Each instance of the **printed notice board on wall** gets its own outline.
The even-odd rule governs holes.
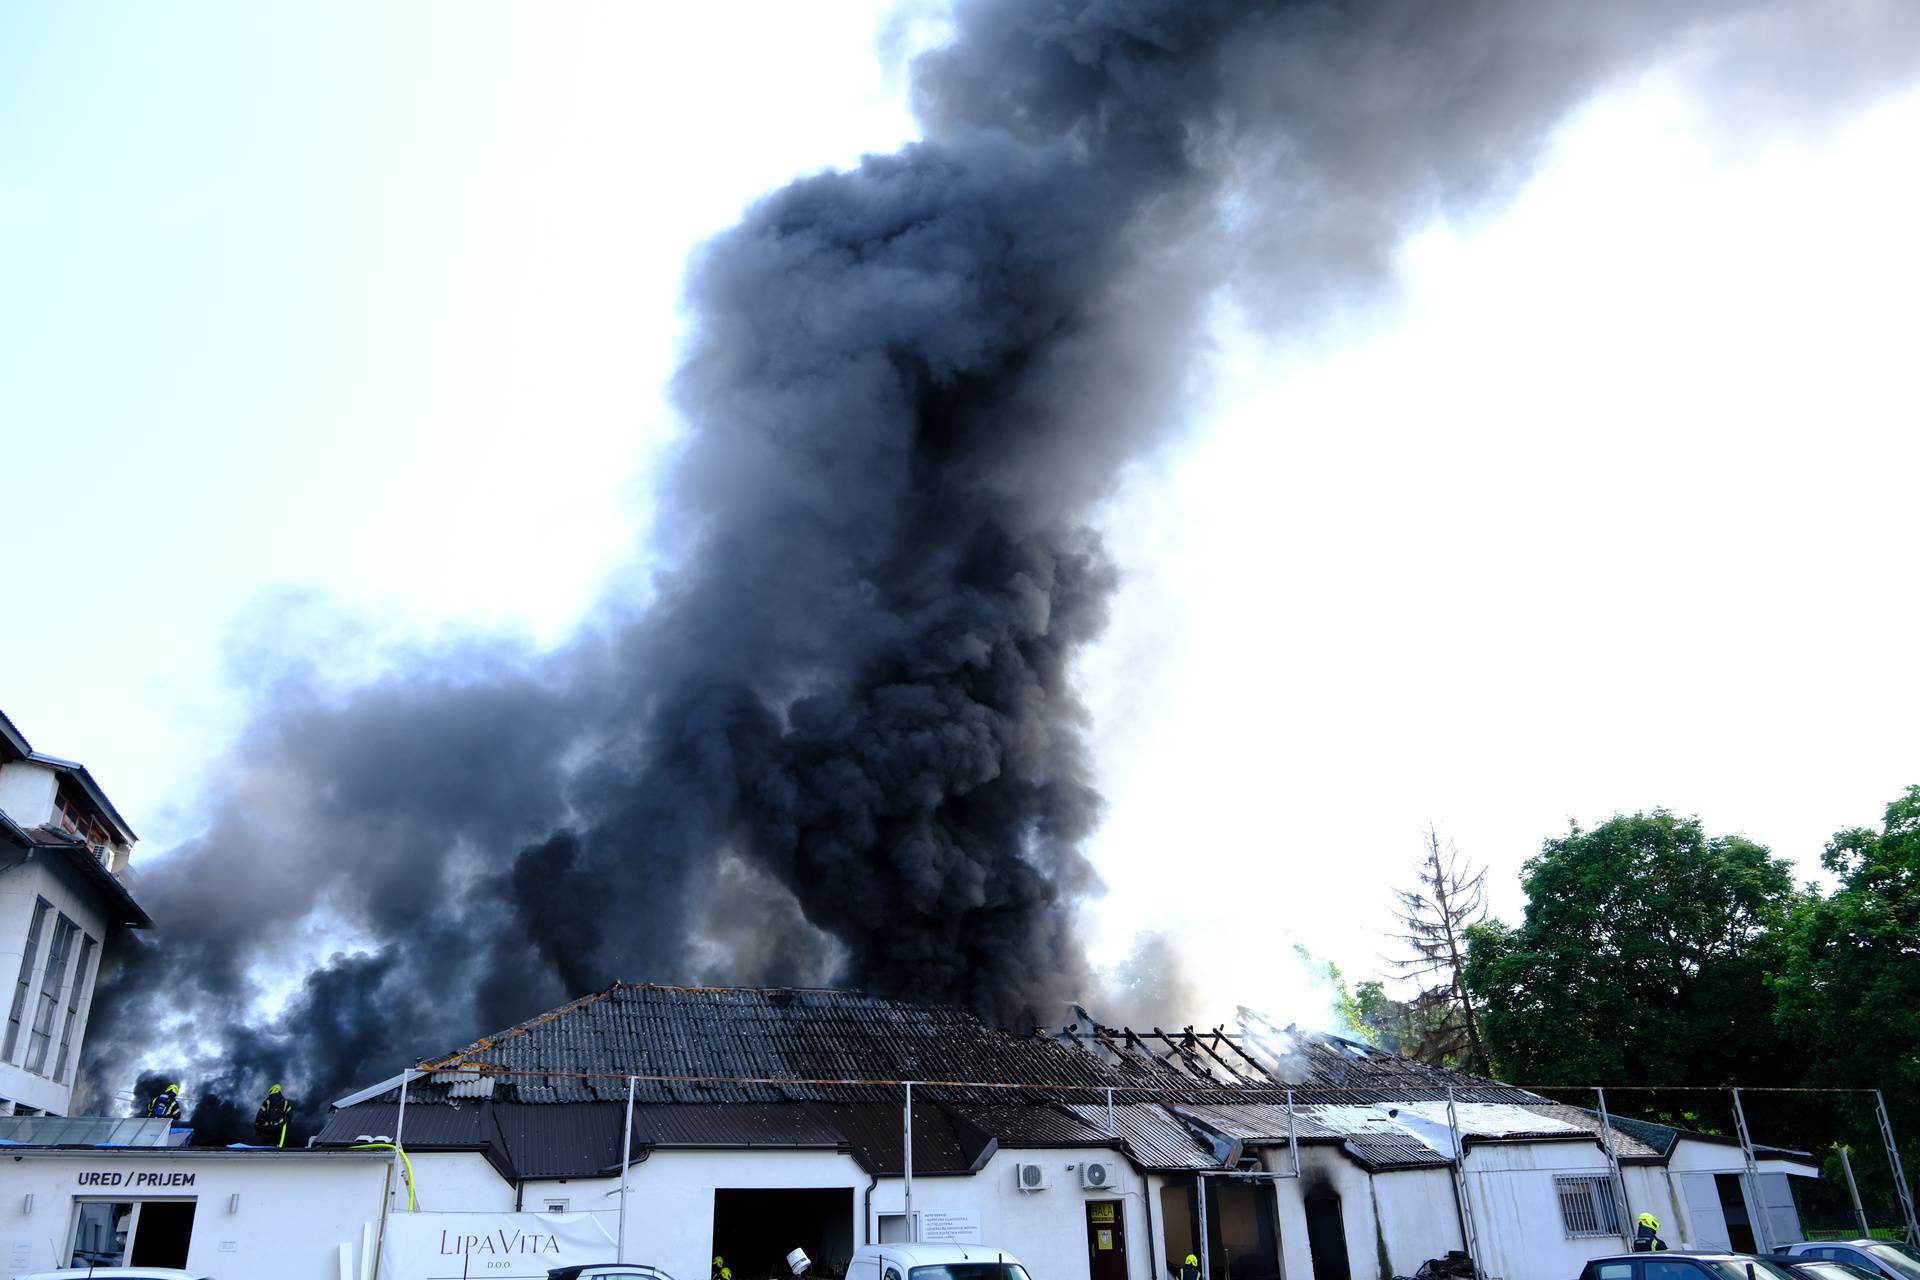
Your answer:
[[[919,1214],[920,1242],[962,1244],[983,1242],[978,1213],[962,1211],[923,1211]]]

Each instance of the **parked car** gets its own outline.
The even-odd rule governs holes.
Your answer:
[[[1778,1259],[1806,1280],[1881,1280],[1877,1273],[1866,1271],[1850,1263],[1781,1254]]]
[[[549,1270],[547,1280],[672,1280],[671,1276],[661,1269],[645,1264],[623,1263],[603,1263],[570,1266]]]
[[[1839,1241],[1803,1241],[1785,1246],[1780,1252],[1783,1256],[1844,1263],[1857,1267],[1882,1280],[1920,1280],[1920,1262],[1906,1249],[1887,1242],[1865,1239]]]
[[[846,1280],[1031,1280],[1026,1270],[1011,1252],[983,1245],[896,1244],[863,1245],[856,1248],[847,1269]]]
[[[1788,1259],[1715,1251],[1670,1251],[1619,1254],[1589,1260],[1581,1274],[1580,1280],[1803,1280],[1787,1264]]]
[[[210,1279],[185,1270],[171,1268],[131,1267],[101,1265],[97,1267],[70,1268],[29,1273],[19,1276],[16,1280],[94,1280],[206,1280]]]

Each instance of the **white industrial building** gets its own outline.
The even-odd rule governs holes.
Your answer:
[[[102,948],[114,929],[146,927],[150,922],[122,883],[136,836],[83,765],[36,751],[12,722],[0,712],[0,978],[9,1015],[0,1036],[0,1115],[67,1114]]]
[[[1670,1243],[1723,1246],[1755,1220],[1774,1242],[1800,1237],[1786,1178],[1818,1174],[1809,1157],[1759,1148],[1754,1178],[1737,1143],[1627,1122],[1612,1127],[1613,1163],[1596,1116],[1501,1084],[1423,1066],[1335,1037],[1279,1030],[1248,1016],[1235,1031],[1140,1033],[1082,1022],[1053,1034],[994,1030],[961,1011],[833,992],[616,986],[435,1060],[395,1077],[339,1101],[312,1149],[294,1152],[168,1149],[156,1133],[81,1134],[82,1120],[15,1122],[11,1160],[0,1154],[0,1244],[15,1271],[74,1261],[170,1261],[216,1277],[274,1275],[277,1280],[432,1280],[469,1274],[540,1280],[552,1266],[624,1256],[702,1280],[719,1254],[739,1280],[782,1275],[785,1251],[802,1246],[828,1279],[841,1275],[855,1244],[906,1240],[905,1081],[913,1085],[911,1209],[918,1239],[990,1243],[1020,1256],[1037,1280],[1165,1280],[1190,1250],[1203,1256],[1210,1280],[1385,1280],[1475,1241],[1483,1274],[1503,1280],[1566,1280],[1589,1257],[1622,1249],[1634,1214],[1654,1211]],[[407,1154],[354,1148],[398,1137]]]

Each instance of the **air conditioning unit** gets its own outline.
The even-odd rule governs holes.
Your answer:
[[[1081,1183],[1084,1188],[1093,1189],[1107,1189],[1115,1182],[1117,1172],[1112,1162],[1086,1160],[1081,1165]]]
[[[1048,1185],[1045,1166],[1038,1163],[1020,1163],[1015,1166],[1017,1185],[1021,1192],[1032,1192],[1045,1189]]]

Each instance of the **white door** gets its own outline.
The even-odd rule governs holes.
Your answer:
[[[1804,1238],[1788,1174],[1775,1172],[1759,1174],[1760,1193],[1768,1241],[1776,1249]]]
[[[1720,1202],[1714,1173],[1682,1173],[1678,1175],[1692,1235],[1684,1244],[1695,1249],[1725,1251],[1731,1248],[1725,1217]]]

